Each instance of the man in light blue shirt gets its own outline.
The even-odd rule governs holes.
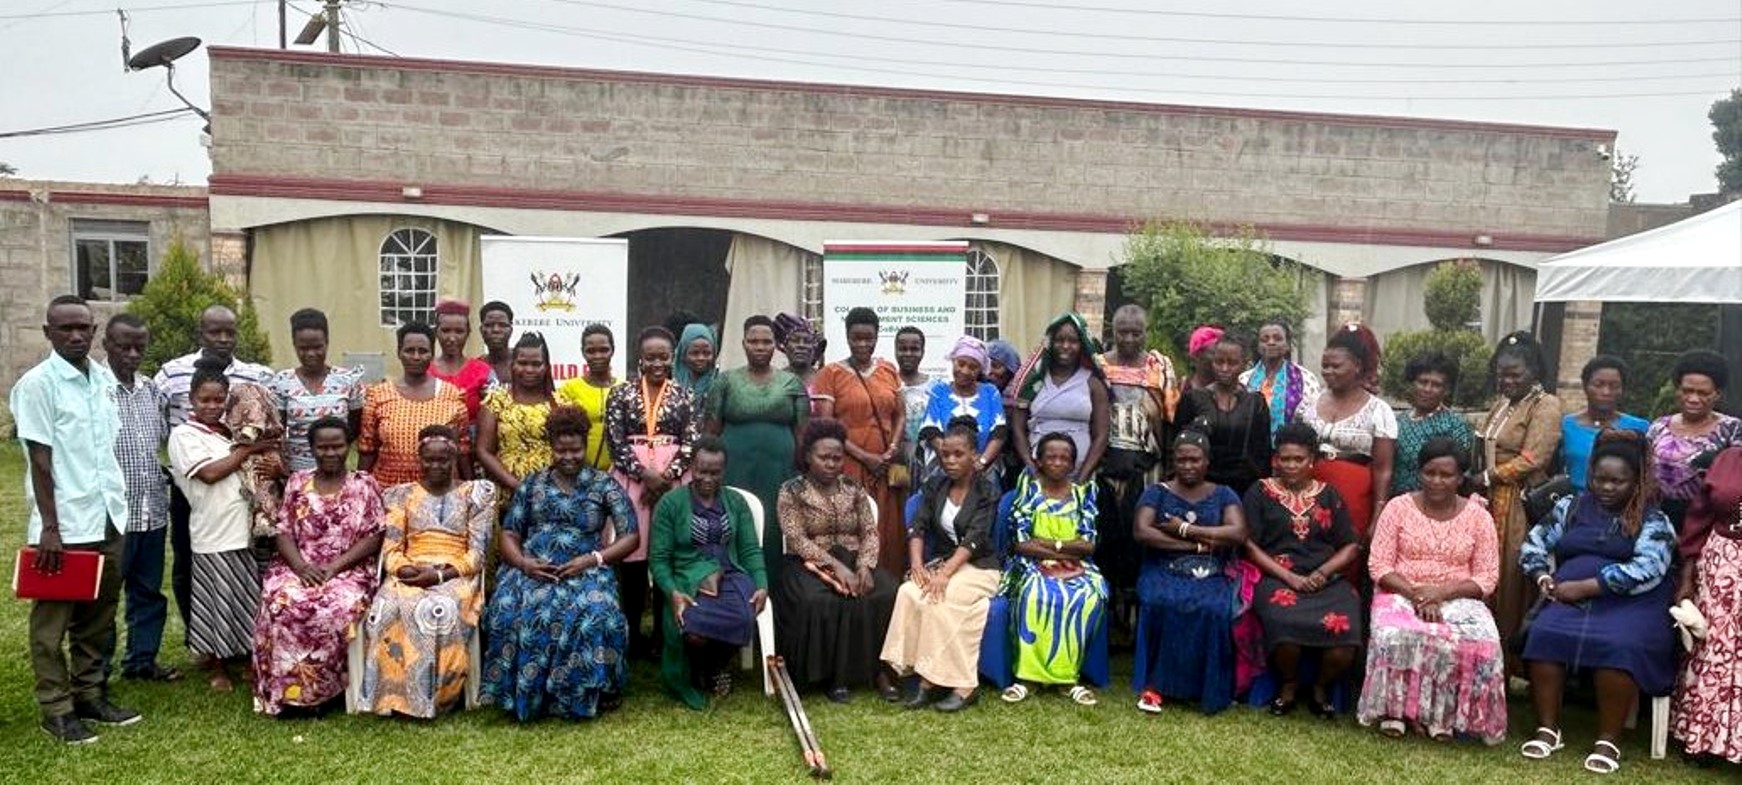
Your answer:
[[[85,743],[97,740],[86,721],[122,726],[139,721],[141,714],[109,703],[106,696],[104,663],[115,634],[115,616],[119,598],[122,537],[117,528],[128,520],[127,488],[113,449],[120,420],[109,391],[118,383],[108,369],[88,359],[95,328],[92,312],[80,297],[65,294],[50,301],[43,331],[54,353],[24,374],[11,391],[9,402],[27,458],[26,497],[30,512],[27,541],[38,549],[30,569],[51,575],[60,572],[65,550],[99,551],[105,556],[97,596],[93,601],[36,601],[29,619],[30,653],[43,730],[64,743]]]

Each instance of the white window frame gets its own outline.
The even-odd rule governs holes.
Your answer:
[[[999,316],[1001,275],[1001,267],[994,256],[980,248],[971,248],[967,251],[963,321],[965,332],[984,341],[996,340],[1001,337]],[[993,303],[988,307],[984,298],[990,295]],[[975,304],[976,295],[982,298],[979,304]],[[984,288],[989,281],[990,290]]]
[[[83,295],[84,282],[80,276],[79,246],[81,242],[93,241],[107,243],[109,269],[108,274],[108,297],[103,297],[93,292],[87,300],[99,302],[127,302],[138,295],[120,294],[117,278],[117,243],[141,243],[145,249],[147,285],[157,270],[156,258],[152,251],[149,222],[101,219],[75,219],[71,220],[69,227],[69,273],[71,280],[70,291]]]
[[[440,284],[440,242],[434,232],[423,228],[406,226],[389,230],[378,247],[378,290],[377,307],[379,323],[384,328],[395,329],[411,320],[433,324],[433,310]],[[399,285],[406,276],[412,280],[411,288],[403,288]],[[413,297],[413,306],[402,305],[405,295]],[[418,235],[427,238],[428,253],[422,252],[423,244]],[[411,269],[399,269],[400,261],[408,262]],[[427,277],[427,287],[418,285],[422,277]],[[427,299],[428,306],[417,305],[418,299]],[[419,261],[427,261],[427,270],[420,269]],[[386,283],[389,276],[396,282],[391,288]],[[386,301],[389,296],[395,297],[392,305]]]

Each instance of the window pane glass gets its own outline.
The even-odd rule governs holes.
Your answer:
[[[118,296],[129,296],[141,295],[149,277],[149,256],[147,243],[136,241],[118,241],[113,244],[115,259],[115,282]]]
[[[110,247],[108,241],[80,239],[75,242],[76,257],[75,264],[75,287],[80,297],[90,300],[104,300],[109,299],[112,289],[110,278]]]

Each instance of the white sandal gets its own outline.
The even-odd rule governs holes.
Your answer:
[[[1080,685],[1075,685],[1068,689],[1067,694],[1070,699],[1079,705],[1086,706],[1094,706],[1098,704],[1098,699],[1094,691],[1087,687]]]
[[[1026,686],[1020,682],[1018,682],[1003,690],[1000,697],[1004,701],[1010,703],[1018,703],[1027,698],[1029,693]]]
[[[1525,758],[1535,760],[1547,759],[1556,752],[1564,749],[1561,732],[1557,729],[1545,727],[1538,727],[1533,735],[1549,735],[1553,741],[1546,741],[1537,738],[1533,738],[1525,742],[1521,747],[1521,753]]]
[[[1398,719],[1385,719],[1379,723],[1378,728],[1379,732],[1383,735],[1390,738],[1401,738],[1405,736],[1407,732],[1407,727],[1403,721]]]
[[[1606,775],[1615,772],[1620,766],[1620,751],[1617,745],[1607,740],[1597,740],[1593,746],[1593,751],[1584,759],[1584,768],[1591,772]],[[1607,748],[1613,754],[1605,754],[1601,748]]]

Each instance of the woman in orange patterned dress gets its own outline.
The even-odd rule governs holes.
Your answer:
[[[357,442],[359,456],[358,469],[372,474],[383,487],[413,482],[420,477],[419,435],[426,426],[439,424],[453,428],[457,434],[459,454],[455,462],[459,478],[471,477],[470,444],[466,436],[468,420],[464,398],[457,388],[432,376],[429,372],[434,353],[435,335],[433,328],[421,323],[407,323],[397,330],[397,352],[403,371],[400,378],[384,380],[370,387],[366,393],[361,430]]]
[[[484,601],[477,576],[483,567],[496,509],[495,486],[486,481],[456,482],[452,470],[460,453],[456,430],[435,424],[420,432],[418,454],[422,470],[419,482],[395,486],[385,492],[384,578],[363,624],[365,660],[358,705],[361,712],[430,718],[461,699],[471,667],[468,645],[476,632]]]

